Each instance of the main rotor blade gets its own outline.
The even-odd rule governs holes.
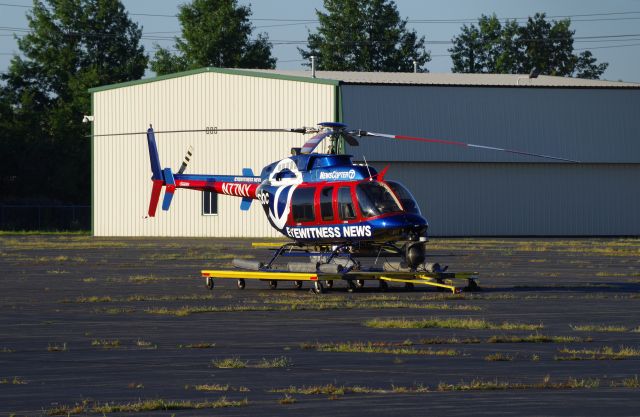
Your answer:
[[[505,152],[515,154],[535,157],[575,163],[580,163],[580,161],[559,157],[522,151],[518,150],[495,147],[447,140],[427,138],[407,136],[403,135],[395,135],[364,131],[356,131],[353,133],[363,136],[374,136],[402,140],[421,141],[419,142],[435,143],[462,147],[482,149]]]
[[[300,133],[302,134],[317,133],[318,129],[306,127],[285,129],[263,128],[247,129],[249,128],[228,128],[222,129],[215,127],[210,127],[212,128],[198,129],[169,130],[161,131],[156,131],[153,133],[160,134],[189,133],[199,133],[216,134],[220,132],[259,132],[282,133]],[[144,131],[145,132],[133,132],[113,133],[90,135],[87,137],[123,136],[128,135],[146,134],[148,132]]]
[[[357,140],[354,136],[347,132],[343,132],[343,136],[348,144],[352,146],[359,146],[359,142]]]
[[[336,132],[330,130],[326,130],[328,131],[323,131],[315,135],[307,140],[301,149],[301,154],[309,154],[321,143],[323,139],[332,134]]]

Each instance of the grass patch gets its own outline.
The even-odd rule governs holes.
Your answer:
[[[17,376],[16,376],[11,379],[7,379],[7,378],[0,379],[0,385],[24,385],[28,384],[28,382],[22,378]]]
[[[293,364],[290,359],[283,356],[279,357],[270,359],[263,358],[253,367],[265,369],[276,368],[282,368],[289,367]]]
[[[57,256],[43,256],[32,258],[26,258],[22,260],[30,261],[38,263],[59,263],[68,262],[83,263],[87,262],[87,259],[82,257],[71,257],[64,255]]]
[[[538,389],[590,389],[597,388],[601,385],[599,379],[580,379],[570,378],[565,381],[557,382],[552,382],[548,376],[539,383],[524,383],[495,380],[487,380],[475,379],[468,383],[464,382],[453,384],[440,383],[436,390],[441,392],[454,391],[472,391],[477,390],[481,391],[502,390],[515,390]]]
[[[91,346],[97,347],[101,347],[105,349],[119,348],[120,346],[120,341],[117,339],[95,339],[91,341]]]
[[[118,404],[116,403],[108,403],[104,404],[84,402],[71,406],[61,406],[49,409],[45,411],[47,415],[53,416],[60,415],[64,416],[87,413],[98,414],[154,411],[161,410],[173,410],[202,409],[234,407],[241,407],[249,404],[248,400],[232,401],[228,400],[224,397],[214,401],[206,401],[200,402],[173,400],[156,399],[150,400],[142,400],[135,402]]]
[[[138,339],[135,343],[136,346],[141,348],[148,349],[157,349],[157,345],[151,342],[140,339]]]
[[[87,283],[95,283],[96,281],[96,279],[92,277],[86,277],[88,278],[84,278],[83,277],[82,282]]]
[[[251,363],[247,360],[243,360],[238,357],[234,357],[215,360],[212,361],[212,366],[216,368],[223,369],[259,368],[261,369],[284,368],[292,366],[292,361],[288,358],[283,356],[270,359],[263,358],[256,363]]]
[[[66,342],[60,345],[58,344],[49,344],[47,348],[47,351],[52,352],[64,352],[68,351],[68,347],[66,343]]]
[[[278,401],[278,403],[284,405],[288,405],[296,403],[296,399],[288,394],[285,394],[284,397],[280,398]]]
[[[343,343],[307,344],[303,345],[303,349],[314,349],[321,352],[365,353],[391,354],[394,355],[416,355],[439,356],[456,356],[461,353],[453,349],[442,349],[438,350],[418,348],[412,347],[412,344],[405,342],[395,344],[386,342],[341,342]]]
[[[500,330],[538,330],[543,328],[543,324],[529,324],[505,322],[499,323],[490,322],[483,319],[465,318],[453,318],[441,319],[432,317],[428,319],[374,319],[364,322],[365,327],[380,328],[403,328],[407,329],[426,328],[466,329],[475,330],[483,329]]]
[[[437,338],[423,338],[418,340],[420,344],[428,345],[451,344],[475,344],[482,343],[481,339],[475,338],[459,338],[455,337],[445,338],[441,338],[435,337]]]
[[[587,324],[583,325],[570,325],[571,329],[575,331],[600,332],[627,332],[628,328],[624,326],[620,325],[602,325]]]
[[[201,342],[203,343],[198,343],[182,345],[178,345],[178,348],[183,349],[181,348],[188,349],[208,349],[213,348],[217,345],[214,343],[209,343]]]
[[[532,334],[527,336],[516,336],[508,335],[492,336],[487,339],[487,343],[574,343],[591,342],[592,338],[585,338],[566,336],[549,336],[538,334]]]
[[[180,317],[185,317],[194,314],[208,313],[227,312],[258,311],[285,311],[289,309],[284,308],[250,305],[233,305],[229,306],[184,306],[176,309],[172,309],[164,307],[154,308],[148,308],[144,310],[147,314],[170,315]]]
[[[150,274],[152,275],[137,275],[129,276],[128,281],[132,283],[138,284],[155,283],[153,282],[165,281],[169,280],[169,278],[163,277],[158,277],[154,275]]]
[[[411,309],[454,311],[478,311],[483,309],[479,306],[425,303],[389,300],[385,301],[361,300],[352,300],[344,298],[333,297],[309,298],[297,296],[295,298],[283,296],[279,298],[267,299],[252,303],[217,306],[206,305],[202,306],[193,306],[187,305],[177,308],[160,307],[148,308],[144,311],[150,314],[171,315],[179,317],[184,317],[194,314],[228,312],[259,311],[299,311],[308,310],[312,311],[346,309],[398,309],[402,308]],[[203,298],[156,298],[145,297],[142,301],[176,300],[203,299]],[[207,295],[205,299],[212,299],[212,295]],[[135,300],[127,299],[127,301],[139,301]]]
[[[0,349],[0,353],[14,353],[15,351],[15,350],[10,348],[4,347]]]
[[[212,361],[212,365],[217,368],[222,369],[233,369],[246,368],[248,364],[248,361],[244,361],[237,357],[231,357],[233,358],[228,358],[217,360]]]
[[[130,314],[136,311],[134,308],[128,307],[116,307],[112,308],[108,308],[96,310],[96,312],[102,312],[104,313],[113,315],[118,314]]]
[[[640,388],[640,380],[636,374],[634,377],[630,378],[626,378],[622,380],[621,385],[622,386],[626,388]]]
[[[203,384],[199,385],[195,385],[191,387],[195,390],[202,392],[227,392],[231,391],[240,392],[250,392],[249,388],[243,386],[237,387],[233,387],[228,384],[223,385],[219,384]],[[184,389],[188,389],[190,388],[187,384]]]
[[[80,296],[75,299],[75,303],[100,303],[111,302],[113,301],[111,297],[109,296],[92,296],[88,297]]]
[[[556,356],[555,360],[565,361],[566,360],[619,360],[640,357],[640,350],[628,347],[620,346],[617,350],[608,346],[596,349],[569,349],[565,347],[557,351],[564,356]]]
[[[515,357],[509,354],[500,352],[495,352],[497,353],[490,354],[484,357],[484,360],[487,361],[491,362],[498,361],[513,361]]]

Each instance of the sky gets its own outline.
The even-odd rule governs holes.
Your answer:
[[[449,42],[460,30],[463,23],[476,21],[481,14],[496,14],[500,19],[513,18],[525,18],[539,12],[545,12],[550,17],[562,18],[571,16],[575,39],[574,48],[578,51],[589,48],[600,62],[608,62],[609,66],[602,79],[640,82],[640,0],[503,0],[449,0],[445,1],[415,0],[395,0],[401,17],[409,19],[408,27],[416,30],[419,36],[425,36],[427,47],[432,55],[432,61],[426,65],[430,72],[451,72],[451,60],[447,51],[450,46]],[[239,4],[250,5],[253,13],[254,34],[265,32],[273,44],[272,54],[278,59],[277,68],[288,70],[303,69],[300,55],[296,48],[305,46],[308,33],[316,28],[316,9],[323,10],[323,0],[239,0]],[[188,0],[122,0],[132,19],[143,27],[143,43],[147,52],[152,54],[156,45],[170,48],[173,44],[173,37],[180,34],[179,22],[175,16],[179,5]],[[28,27],[25,15],[29,10],[32,0],[0,0],[0,72],[5,72],[14,53],[19,53],[13,34],[20,36]]]

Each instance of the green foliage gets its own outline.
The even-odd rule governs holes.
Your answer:
[[[142,78],[148,61],[140,44],[141,29],[131,21],[119,0],[34,0],[32,10],[26,15],[31,32],[17,40],[22,56],[14,56],[7,73],[2,75],[3,85],[0,89],[0,132],[0,179],[6,187],[5,199],[44,199],[86,204],[90,199],[90,142],[86,137],[90,132],[90,126],[81,123],[83,114],[91,114],[90,96],[87,90],[91,87]]]
[[[318,57],[317,66],[318,70],[413,72],[413,60],[417,61],[420,71],[427,71],[425,65],[431,58],[425,47],[425,37],[418,37],[415,31],[406,29],[407,20],[401,20],[394,1],[386,0],[323,0],[327,13],[316,11],[319,22],[318,33],[309,33],[307,50],[298,48],[303,58],[307,59],[312,55]]]
[[[453,39],[453,46],[449,49],[453,62],[452,72],[477,73],[508,73],[517,74],[528,73],[535,68],[540,74],[598,79],[608,67],[608,63],[598,64],[590,51],[585,51],[577,55],[573,50],[574,31],[570,29],[570,19],[547,22],[545,13],[537,13],[521,26],[514,20],[506,20],[502,25],[496,15],[489,16],[483,15],[478,19],[478,25],[464,25],[461,29],[461,33]]]
[[[175,54],[169,50],[159,47],[151,63],[151,69],[160,75],[197,68],[210,66],[240,68],[275,68],[276,59],[271,56],[271,44],[265,34],[258,34],[255,40],[250,39],[254,27],[249,20],[251,13],[250,6],[238,6],[237,0],[194,0],[189,4],[180,5],[178,17],[182,27],[182,38],[176,38],[175,49],[179,53]]]

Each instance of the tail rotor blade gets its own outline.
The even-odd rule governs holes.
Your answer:
[[[571,159],[523,151],[475,144],[456,141],[408,136],[402,135],[396,135],[381,133],[361,131],[354,132],[360,136],[368,136],[381,137],[400,140],[406,140],[441,144],[469,148],[481,149],[504,152],[508,153],[535,157],[560,161],[576,163],[580,163],[580,161]]]
[[[183,174],[187,167],[192,157],[193,153],[193,147],[190,145],[188,148],[187,152],[181,165],[177,173],[179,174]]]
[[[160,180],[153,180],[153,184],[148,213],[148,217],[155,217],[156,211],[160,196],[161,191],[164,184],[164,182],[161,178]]]

